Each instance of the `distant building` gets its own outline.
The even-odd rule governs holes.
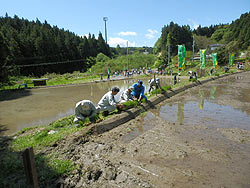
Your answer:
[[[210,45],[209,46],[209,50],[212,51],[219,47],[224,46],[223,44],[212,44]]]

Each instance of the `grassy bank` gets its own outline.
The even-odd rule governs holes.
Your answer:
[[[88,73],[87,73],[73,72],[75,73],[71,73],[61,74],[63,75],[53,73],[42,76],[41,78],[48,78],[48,80],[46,82],[47,86],[62,85],[72,84],[85,83],[93,81],[100,80],[100,75],[92,75]],[[27,84],[28,88],[33,88],[34,86],[32,79],[38,79],[38,77],[34,77],[30,76],[30,77],[21,76],[19,77],[10,77],[10,82],[8,85],[4,85],[0,87],[0,90],[15,89],[19,89],[17,88],[21,85],[19,84]],[[21,86],[22,89],[25,86]]]

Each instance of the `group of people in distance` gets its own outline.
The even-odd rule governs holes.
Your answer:
[[[84,121],[87,117],[91,120],[89,121],[94,121],[97,114],[102,112],[103,117],[108,115],[108,114],[116,109],[117,109],[119,113],[124,107],[123,103],[130,101],[136,100],[140,102],[143,98],[147,101],[147,97],[144,94],[145,90],[145,86],[143,85],[143,81],[140,80],[136,83],[135,83],[127,89],[122,92],[120,96],[120,100],[118,101],[115,100],[115,96],[119,93],[120,89],[118,87],[114,87],[102,97],[100,101],[98,103],[96,107],[93,102],[89,100],[83,100],[77,103],[75,107],[75,114],[74,123],[76,123],[80,121]],[[156,78],[157,79],[150,79],[149,82],[150,87],[149,92],[155,87],[156,88],[161,88],[160,83],[160,79]]]

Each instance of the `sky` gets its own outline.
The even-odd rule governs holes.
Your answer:
[[[230,23],[239,18],[241,14],[246,13],[250,11],[250,0],[173,0],[86,0],[3,0],[0,4],[0,17],[4,17],[7,12],[10,17],[16,15],[20,18],[28,19],[30,21],[38,19],[44,24],[45,19],[50,25],[73,32],[80,36],[94,34],[97,38],[100,31],[105,39],[105,26],[104,17],[109,18],[106,22],[107,36],[108,44],[112,47],[116,47],[118,43],[122,47],[136,47],[143,47],[141,46],[153,47],[158,38],[160,37],[162,28],[167,25],[172,21],[180,26],[184,25],[188,25],[193,29],[200,25],[203,27],[213,25]]]

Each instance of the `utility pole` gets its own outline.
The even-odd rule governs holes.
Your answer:
[[[194,48],[195,44],[194,37],[193,35],[193,42],[192,46],[193,50],[193,54],[192,63],[194,60]]]
[[[170,64],[170,44],[169,42],[168,49],[168,67]]]
[[[128,70],[128,40],[127,42],[127,72]]]
[[[105,22],[105,39],[107,45],[107,32],[106,25],[106,21],[108,21],[108,17],[103,17],[103,21]]]

